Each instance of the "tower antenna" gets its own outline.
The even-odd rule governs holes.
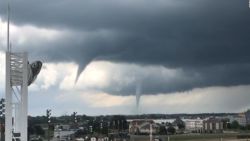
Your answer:
[[[7,52],[10,52],[10,48],[9,39],[10,34],[8,33],[10,32],[9,29],[10,15],[10,5],[8,0],[8,4],[7,15]]]

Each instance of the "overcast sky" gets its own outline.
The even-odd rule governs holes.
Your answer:
[[[135,114],[135,95],[138,85],[141,91],[140,113],[189,113],[212,112],[242,112],[250,108],[250,54],[250,11],[247,0],[110,0],[101,1],[97,0],[76,0],[72,1],[64,0],[27,0],[23,1],[11,0],[11,41],[14,51],[29,51],[29,61],[41,60],[44,64],[40,74],[34,84],[29,87],[29,114],[34,115],[45,114],[46,107],[52,109],[54,115],[70,114],[74,111],[83,114],[93,115],[106,114]],[[6,25],[7,0],[1,0],[0,5],[0,75],[0,94],[4,96],[5,73]]]

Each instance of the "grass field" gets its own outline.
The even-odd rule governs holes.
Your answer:
[[[191,134],[193,135],[174,135],[167,137],[169,136],[154,136],[153,138],[161,139],[162,141],[250,141],[250,139],[237,139],[237,135],[239,134],[200,134],[195,135]],[[130,139],[130,141],[149,141],[149,136],[138,136],[132,135]],[[168,139],[169,137],[169,140]]]

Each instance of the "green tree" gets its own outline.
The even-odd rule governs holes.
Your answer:
[[[159,134],[163,135],[167,134],[167,128],[166,130],[165,126],[160,126],[159,133]]]
[[[33,126],[28,126],[28,134],[32,134],[31,135],[35,133],[35,130]]]
[[[250,130],[250,125],[248,125],[250,124],[246,125],[247,130]]]
[[[39,125],[35,125],[34,127],[35,131],[35,134],[39,135],[43,135],[42,136],[46,133],[45,132],[41,126]]]
[[[128,129],[128,124],[125,116],[117,115],[116,115],[112,117],[110,123],[110,128],[120,130],[124,130]]]
[[[176,133],[176,129],[173,127],[171,126],[167,129],[167,133],[170,134],[175,134]]]
[[[75,133],[75,137],[84,137],[84,135],[88,134],[83,130],[77,130]]]
[[[50,124],[49,126],[49,130],[54,131],[55,127],[54,124]]]
[[[185,125],[184,121],[182,121],[180,117],[177,117],[175,121],[174,120],[174,124],[178,126],[178,129],[185,129]]]
[[[230,129],[230,123],[229,125],[230,121],[227,117],[226,119],[222,119],[223,125],[223,129],[228,129],[226,128]]]
[[[239,121],[234,120],[231,124],[231,128],[234,129],[239,129],[240,127],[239,123],[237,122]]]

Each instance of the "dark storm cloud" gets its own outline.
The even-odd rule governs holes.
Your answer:
[[[41,55],[49,61],[73,61],[79,64],[80,72],[90,62],[94,60],[108,60],[114,62],[136,63],[142,65],[157,65],[175,69],[182,69],[185,76],[191,79],[180,79],[167,83],[164,78],[153,76],[144,77],[145,80],[143,88],[144,93],[151,93],[183,91],[198,87],[217,86],[224,86],[249,84],[250,80],[249,76],[250,50],[250,11],[248,7],[248,0],[168,0],[164,1],[160,0],[141,0],[137,1],[109,0],[105,1],[89,0],[78,0],[74,1],[60,0],[51,1],[47,0],[40,0],[38,1],[29,0],[25,1],[12,1],[12,23],[19,25],[33,25],[38,27],[53,28],[59,30],[67,29],[78,33],[69,38],[58,39],[57,41],[36,45],[40,48],[30,48],[33,56]],[[132,93],[133,85],[123,88],[122,92],[127,93]],[[0,8],[1,17],[5,17],[4,8]],[[2,0],[0,3],[1,7],[6,4]],[[90,33],[85,38],[86,32]]]
[[[142,86],[141,90],[142,94],[157,94],[177,92],[182,92],[196,88],[201,88],[217,86],[236,86],[240,85],[249,84],[250,80],[246,76],[250,75],[250,67],[249,63],[244,65],[229,65],[208,67],[191,69],[187,69],[181,70],[183,69],[171,70],[175,73],[172,74],[164,71],[169,71],[160,68],[150,69],[147,66],[142,69],[133,69],[127,68],[123,74],[124,78],[111,80],[108,86],[103,88],[95,87],[92,88],[114,94],[135,95],[137,83]],[[123,79],[132,79],[135,78],[135,81],[131,81],[129,84],[123,83]],[[120,71],[115,71],[112,73],[120,73]]]

